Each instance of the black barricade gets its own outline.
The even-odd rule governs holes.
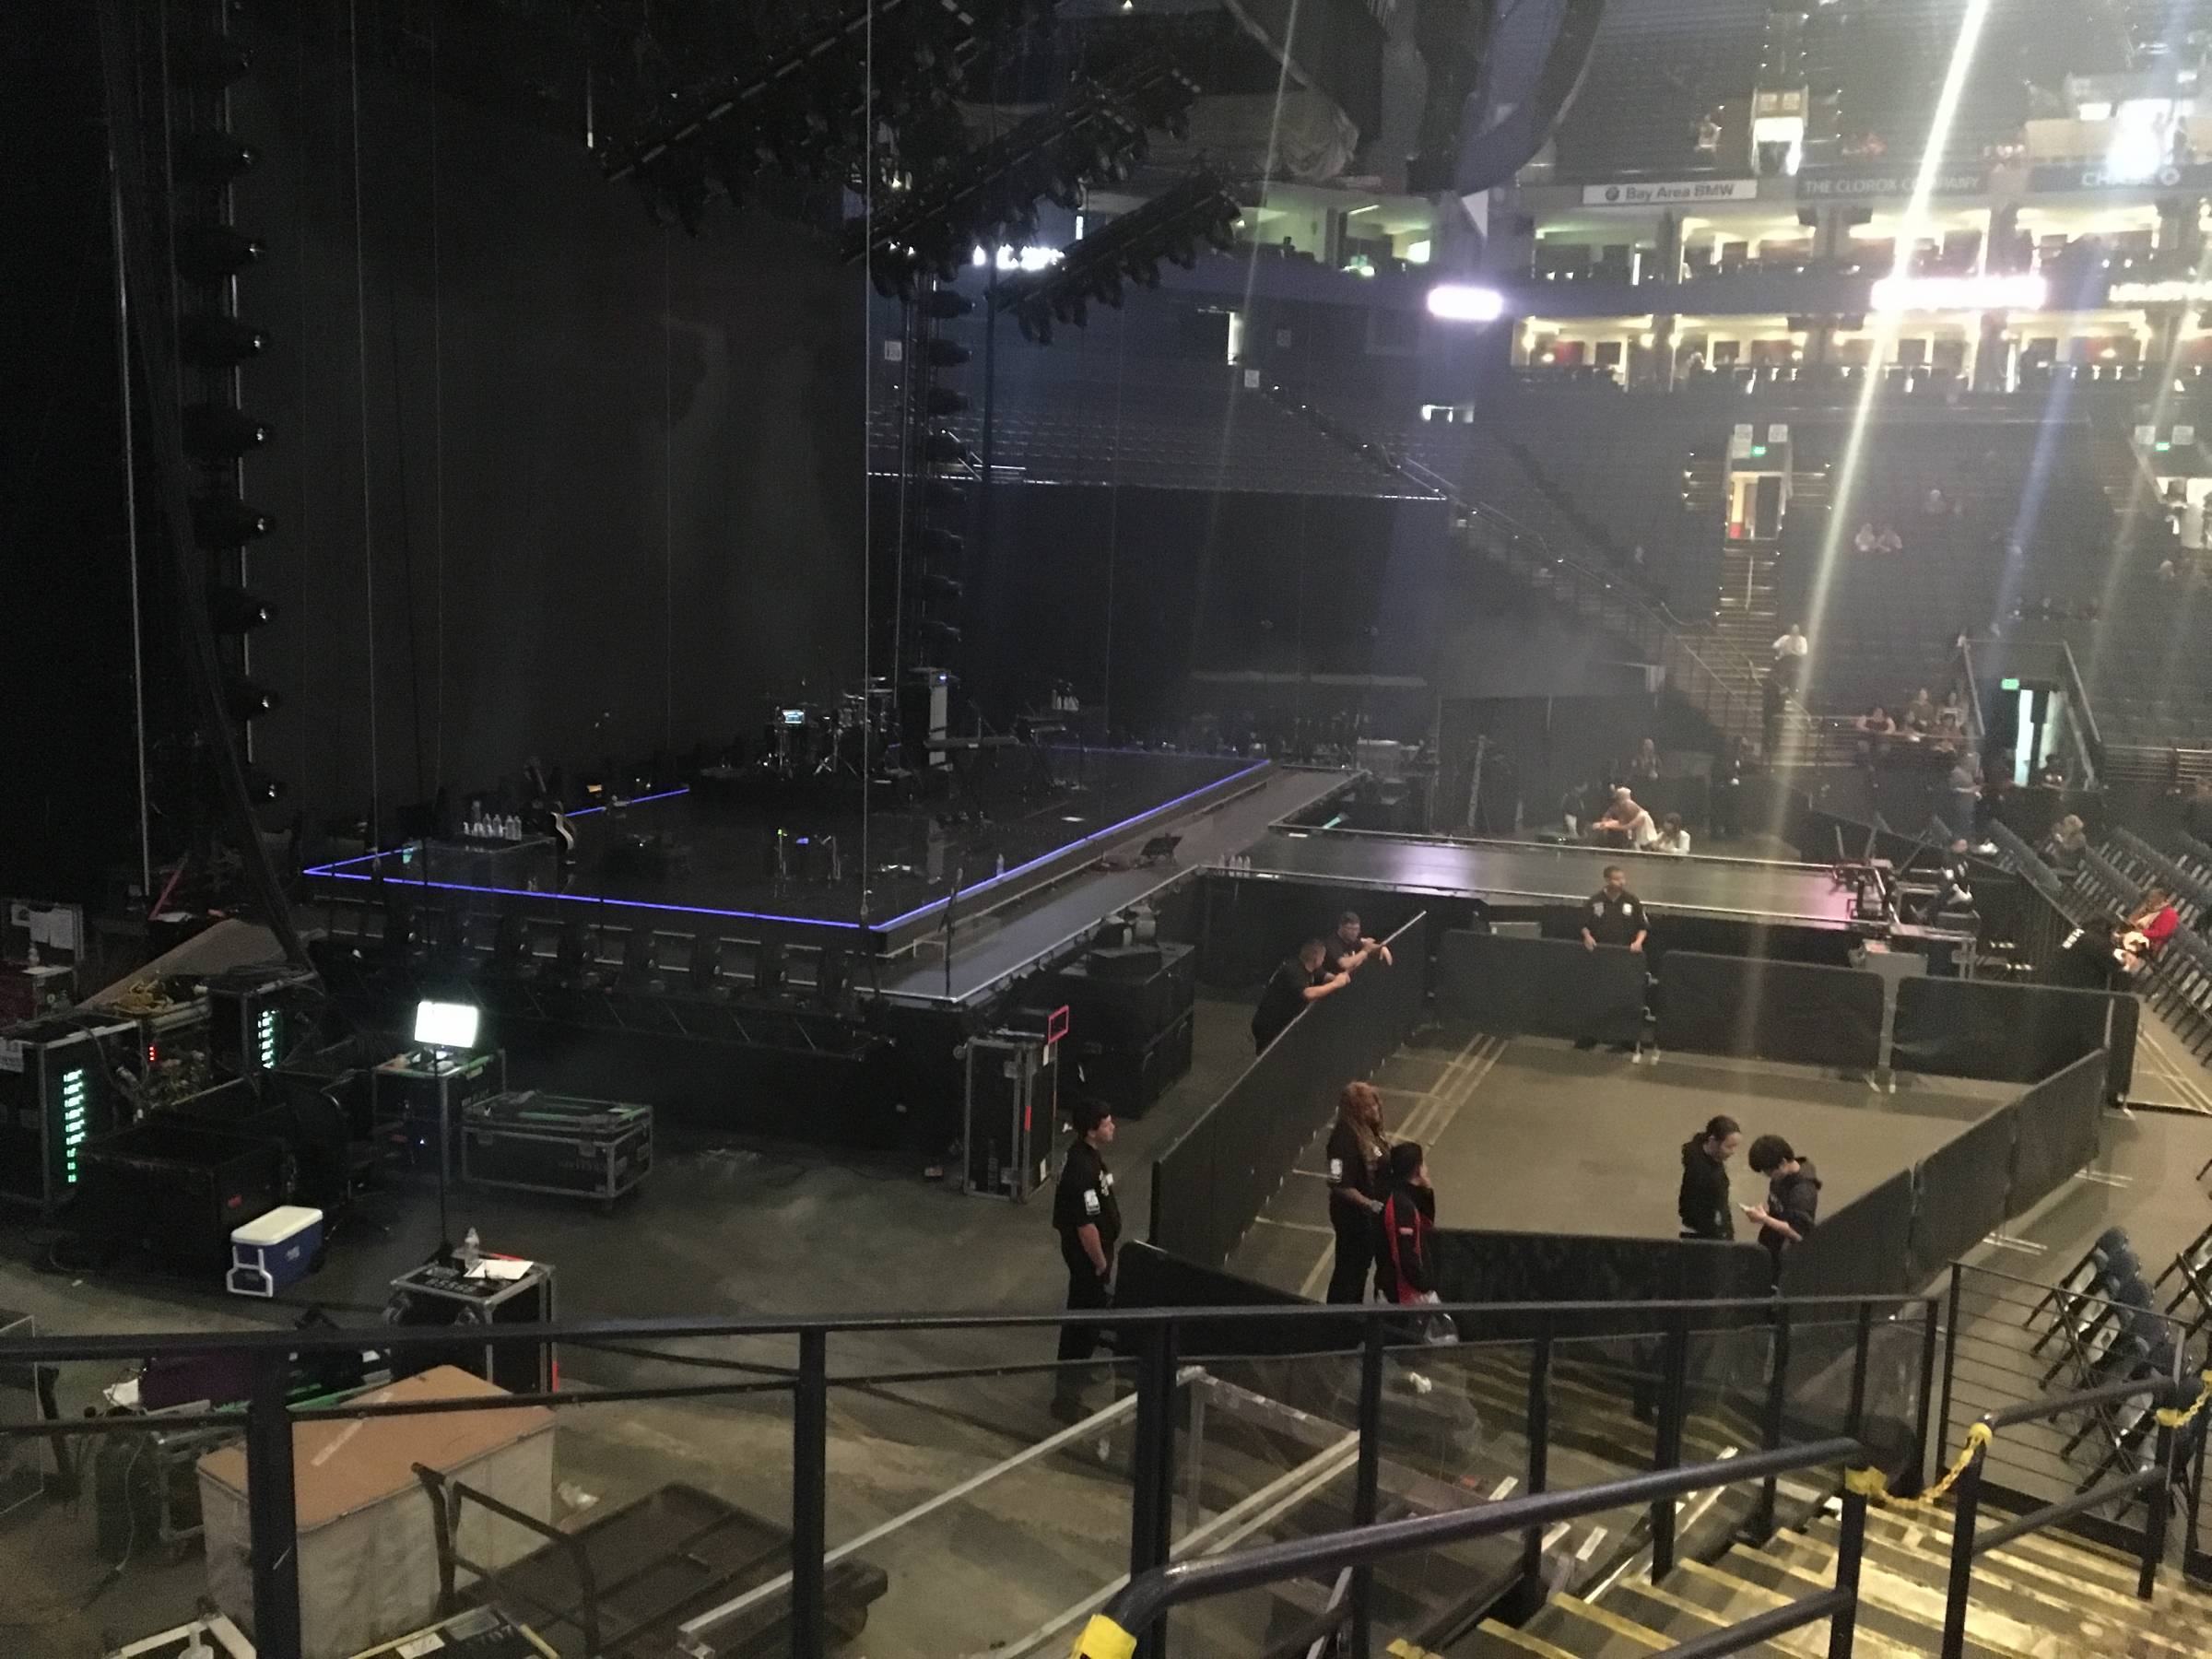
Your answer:
[[[1298,1154],[1327,1120],[1345,1082],[1368,1076],[1419,1020],[1425,1004],[1427,948],[1426,916],[1417,916],[1388,938],[1395,965],[1369,964],[1344,991],[1309,1006],[1220,1099],[1154,1161],[1149,1235],[1152,1243],[1192,1263],[1213,1268],[1223,1264],[1292,1167]]]
[[[1132,1242],[1117,1253],[1114,1306],[1124,1309],[1279,1306],[1311,1307],[1305,1298],[1213,1268],[1202,1267],[1143,1242]],[[1361,1341],[1361,1326],[1356,1319],[1281,1321],[1243,1319],[1214,1322],[1194,1321],[1178,1331],[1179,1358],[1269,1357],[1354,1347]]]
[[[1873,973],[1840,968],[1670,950],[1662,965],[1655,1003],[1659,1048],[1851,1069],[1871,1069],[1878,1064],[1884,982]]]
[[[1792,1297],[1904,1294],[1913,1286],[1908,1253],[1914,1212],[1913,1174],[1910,1170],[1900,1171],[1858,1199],[1821,1217],[1808,1238],[1784,1250],[1780,1284],[1782,1294]]]
[[[1438,1007],[1440,1014],[1466,1020],[1481,1030],[1504,1035],[1528,1035],[1630,1043],[1641,1036],[1647,959],[1622,947],[1602,947],[1594,951],[1578,942],[1510,937],[1468,931],[1451,931],[1442,935],[1438,960]]]
[[[2017,1103],[2007,1105],[1971,1126],[1925,1158],[1914,1170],[1914,1212],[1912,1223],[1908,1278],[1916,1284],[1930,1279],[2021,1207],[2012,1201],[2013,1147],[2018,1116]]]
[[[1595,1313],[1550,1327],[1560,1335],[1591,1335],[1653,1329],[1653,1316],[1635,1312],[1633,1304],[1646,1301],[1758,1299],[1771,1288],[1771,1267],[1766,1252],[1750,1243],[1439,1229],[1434,1235],[1440,1295],[1444,1301],[1617,1301],[1625,1305],[1619,1316]],[[1474,1341],[1531,1334],[1533,1327],[1515,1328],[1512,1315],[1491,1315],[1495,1328],[1469,1331],[1462,1321],[1462,1336]]]
[[[2124,1090],[2131,1069],[2138,1012],[2128,994],[1990,981],[1914,978],[1900,982],[1892,1064],[1900,1069],[1949,1076],[2031,1083],[2049,1077],[2097,1049],[2112,1047],[2112,1087]]]
[[[2086,1056],[2027,1091],[2013,1109],[2018,1120],[2012,1159],[2010,1215],[2023,1214],[2094,1159],[2099,1150],[2100,1119],[2107,1092],[2105,1054],[2101,1051]]]

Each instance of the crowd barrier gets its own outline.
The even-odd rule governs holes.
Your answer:
[[[1891,1063],[1900,1070],[2001,1081],[2041,1082],[2100,1048],[2110,1052],[2108,1083],[2119,1099],[2131,1082],[2140,1009],[2133,994],[1997,981],[1916,978],[1900,983]]]
[[[1661,1049],[1735,1055],[1852,1070],[1871,1070],[1878,1064],[1885,988],[1879,975],[1850,969],[1670,950],[1662,964],[1656,998],[1656,1040]]]
[[[1601,947],[1593,951],[1578,941],[1522,938],[1456,929],[1442,935],[1437,962],[1437,1003],[1439,1014],[1467,1021],[1488,1032],[1611,1042],[1633,1042],[1641,1034],[1648,958],[1621,947]]]
[[[1385,939],[1418,914],[1433,913],[1431,900],[1419,895],[1300,880],[1260,880],[1218,877],[1200,882],[1203,973],[1208,984],[1236,988],[1261,982],[1308,937],[1326,938],[1346,909],[1359,912],[1366,935]]]
[[[1118,1309],[1309,1307],[1311,1303],[1300,1296],[1175,1256],[1148,1242],[1131,1242],[1117,1253],[1114,1301]],[[1197,1318],[1180,1327],[1185,1356],[1210,1358],[1275,1358],[1356,1346],[1360,1339],[1359,1322],[1243,1320],[1208,1322]]]
[[[1364,967],[1344,991],[1308,1006],[1229,1089],[1154,1161],[1148,1236],[1155,1245],[1192,1263],[1209,1267],[1221,1265],[1285,1178],[1306,1142],[1327,1122],[1344,1083],[1368,1076],[1418,1022],[1425,1009],[1428,947],[1426,913],[1418,914],[1387,937],[1395,965]]]
[[[1767,1294],[1772,1283],[1768,1254],[1754,1243],[1531,1233],[1441,1228],[1434,1234],[1440,1293],[1446,1301],[1522,1302],[1692,1300],[1756,1298]],[[1559,1328],[1560,1335],[1603,1335],[1609,1322],[1594,1314],[1583,1328]],[[1476,1340],[1527,1334],[1509,1327],[1469,1332],[1463,1327],[1462,1336]]]
[[[1820,1218],[1811,1236],[1784,1253],[1779,1288],[1783,1295],[1900,1294],[1926,1282],[1985,1235],[2030,1210],[2095,1158],[2106,1090],[2106,1053],[2099,1050],[2081,1057],[1967,1128],[1914,1165]]]

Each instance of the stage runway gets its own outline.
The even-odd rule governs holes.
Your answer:
[[[1598,889],[1608,863],[1625,866],[1631,889],[1654,912],[1756,924],[1842,929],[1849,927],[1848,891],[1836,887],[1827,866],[1623,852],[1531,842],[1430,839],[1361,831],[1279,828],[1252,852],[1239,873],[1529,905],[1576,902]]]
[[[357,901],[374,886],[480,897],[553,920],[575,908],[597,922],[669,928],[703,927],[815,945],[893,951],[939,926],[956,879],[958,915],[973,916],[1061,878],[1135,838],[1256,788],[1271,771],[1266,760],[1141,751],[1006,747],[963,759],[963,783],[948,794],[869,812],[865,829],[857,806],[795,794],[790,801],[715,799],[707,789],[676,788],[573,815],[577,852],[564,870],[546,836],[510,845],[443,840],[335,861],[306,871],[329,897]],[[862,871],[872,872],[864,910]]]
[[[1778,1132],[1812,1160],[1823,1181],[1821,1212],[1831,1215],[2019,1093],[2018,1085],[1901,1076],[1895,1095],[1809,1069],[1688,1054],[1639,1065],[1629,1056],[1538,1039],[1504,1040],[1440,1027],[1418,1034],[1388,1061],[1378,1077],[1389,1133],[1425,1145],[1443,1227],[1672,1240],[1680,1232],[1676,1209],[1682,1142],[1716,1112],[1736,1117],[1747,1138]],[[1331,1251],[1322,1173],[1324,1134],[1317,1135],[1230,1263],[1231,1272],[1316,1297],[1325,1286]],[[1730,1167],[1738,1205],[1763,1199],[1766,1182],[1748,1170],[1740,1152]]]

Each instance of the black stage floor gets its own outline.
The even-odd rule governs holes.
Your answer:
[[[716,928],[742,935],[888,952],[938,927],[957,879],[959,915],[997,907],[1088,864],[1144,831],[1257,787],[1269,769],[1266,761],[1137,751],[1007,747],[962,758],[960,784],[945,796],[868,812],[865,827],[858,805],[804,794],[784,804],[759,797],[714,799],[706,788],[675,789],[575,815],[578,849],[565,871],[546,837],[508,844],[454,840],[368,853],[309,869],[328,898],[357,900],[374,882],[431,893],[464,893],[548,916],[588,905],[598,919]],[[862,869],[874,872],[864,904]]]
[[[1253,848],[1242,870],[1248,874],[1482,900],[1491,903],[1548,904],[1583,900],[1600,886],[1606,865],[1624,865],[1631,889],[1653,911],[1723,920],[1840,929],[1849,927],[1849,890],[1837,887],[1827,866],[1623,852],[1542,843],[1416,838],[1367,831],[1285,829]]]

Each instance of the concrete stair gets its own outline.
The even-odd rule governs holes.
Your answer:
[[[2212,1590],[2183,1583],[2169,1568],[2150,1601],[2135,1596],[2136,1564],[2123,1555],[2065,1535],[2045,1531],[1989,1553],[1976,1560],[1966,1650],[1970,1659],[2212,1659]],[[1639,1659],[1833,1586],[1841,1522],[1825,1512],[1802,1530],[1781,1532],[1760,1547],[1735,1542],[1712,1561],[1684,1559],[1664,1583],[1651,1583],[1633,1569],[1584,1595],[1555,1595],[1516,1630],[1488,1620],[1450,1649],[1452,1656]],[[1951,1544],[1947,1511],[1874,1510],[1867,1516],[1855,1650],[1872,1659],[1906,1659],[1940,1651]],[[1818,1623],[1745,1651],[1772,1659],[1820,1659],[1828,1653],[1829,1627]],[[1984,1524],[1995,1526],[2006,1517],[1984,1509]],[[1410,1649],[1398,1659],[1433,1659]]]

